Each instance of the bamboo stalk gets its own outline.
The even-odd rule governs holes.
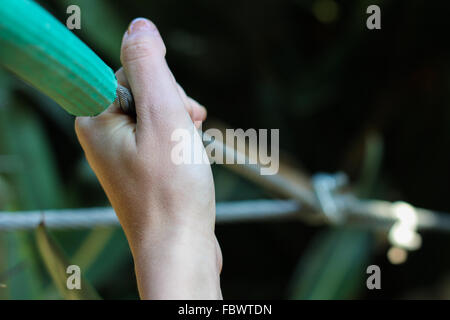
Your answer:
[[[72,115],[83,116],[90,116],[98,114],[108,107],[116,98],[117,81],[112,70],[87,46],[54,17],[33,1],[27,0],[2,0],[0,8],[0,63],[21,78],[51,98]]]

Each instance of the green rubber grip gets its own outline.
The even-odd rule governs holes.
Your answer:
[[[94,116],[105,110],[116,98],[117,81],[113,72],[97,55],[65,26],[35,2],[30,0],[1,0],[0,9],[0,63],[21,78],[54,100],[70,114],[78,116]]]

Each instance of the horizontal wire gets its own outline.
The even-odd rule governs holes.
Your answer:
[[[42,221],[49,229],[77,229],[112,226],[116,226],[120,223],[111,207],[98,208],[74,209],[10,212],[0,212],[0,231],[28,230],[35,229]],[[299,202],[294,200],[249,200],[245,201],[223,202],[216,204],[216,220],[218,224],[280,220],[300,220],[305,211]],[[338,197],[337,201],[343,204],[341,207],[346,218],[343,222],[336,225],[351,225],[360,226],[375,230],[388,230],[398,219],[395,213],[395,203],[378,200],[359,200],[355,198]],[[418,220],[417,225],[418,229],[425,230],[450,231],[450,214],[413,207]],[[330,223],[330,221],[317,219],[318,222]],[[321,217],[321,213],[317,211],[316,216]]]
[[[399,220],[396,211],[396,202],[393,203],[388,201],[378,200],[359,200],[355,199],[346,202],[348,203],[343,205],[343,211],[348,217],[347,223],[357,224],[361,221],[373,229],[385,229],[390,227]],[[441,212],[410,206],[417,218],[416,225],[419,230],[429,230],[450,232],[450,214],[445,212]]]
[[[250,200],[218,203],[216,207],[216,223],[231,223],[251,221],[260,221],[298,219],[310,224],[353,225],[362,226],[373,230],[380,229],[386,230],[399,220],[398,215],[395,211],[395,203],[378,200],[361,200],[351,195],[338,195],[332,190],[319,190],[312,188],[307,181],[292,181],[287,174],[260,175],[261,164],[251,165],[246,154],[236,149],[231,148],[222,142],[207,136],[207,140],[225,152],[235,152],[242,158],[246,158],[245,165],[224,165],[229,169],[282,197],[291,200]],[[91,228],[99,226],[112,226],[120,224],[112,208],[103,208],[71,209],[35,211],[7,212],[0,212],[0,231],[35,229],[43,221],[48,228],[57,229],[66,229]],[[423,230],[429,230],[450,231],[450,214],[441,213],[425,209],[411,207],[417,219],[417,228]],[[318,199],[321,194],[329,196],[328,202],[336,206],[337,214],[342,219],[334,220],[328,211]],[[336,175],[321,174],[313,176],[312,180],[318,177],[323,181],[334,179]],[[309,176],[297,169],[289,168],[290,176]]]
[[[91,228],[101,226],[112,226],[120,224],[113,209],[109,207],[103,208],[70,209],[56,210],[29,211],[7,212],[0,212],[0,231],[34,229],[43,221],[47,228],[55,229],[70,229]],[[253,221],[261,221],[278,219],[295,218],[301,207],[297,201],[289,200],[246,200],[248,201],[226,202],[218,203],[216,207],[216,222],[223,223]]]

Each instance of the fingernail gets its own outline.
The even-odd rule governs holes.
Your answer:
[[[130,24],[128,28],[127,33],[130,34],[141,31],[150,30],[152,27],[152,25],[147,19],[143,18],[135,18]]]

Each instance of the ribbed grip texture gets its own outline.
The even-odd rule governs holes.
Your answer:
[[[36,3],[29,0],[0,0],[0,64],[8,69],[53,99],[71,114],[79,116],[91,116],[99,114],[115,100],[116,96],[117,81],[112,70],[88,47],[61,23]]]

